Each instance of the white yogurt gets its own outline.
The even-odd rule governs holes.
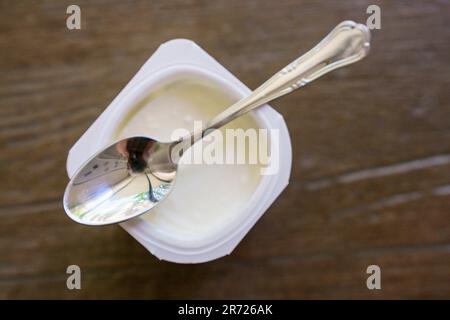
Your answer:
[[[235,221],[257,187],[260,181],[260,165],[218,165],[203,165],[186,164],[186,160],[191,156],[188,151],[181,160],[175,185],[170,196],[148,213],[139,218],[146,221],[150,232],[154,238],[169,245],[182,248],[194,248],[206,243],[212,237]],[[149,93],[144,100],[133,108],[117,127],[114,138],[118,139],[136,135],[147,135],[163,141],[170,141],[174,129],[183,128],[192,131],[194,121],[200,120],[204,123],[234,102],[232,98],[210,83],[192,78],[182,78]],[[245,115],[225,126],[222,130],[228,128],[237,129],[259,128],[257,122],[249,115]],[[196,144],[191,150],[200,146]]]

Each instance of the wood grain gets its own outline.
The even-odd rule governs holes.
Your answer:
[[[82,11],[82,31],[68,31],[65,25],[66,8],[73,1],[1,1],[0,8],[0,298],[339,298],[450,298],[450,90],[450,30],[448,26],[449,1],[301,1],[297,0],[159,1],[76,1]],[[366,9],[369,4],[379,4],[382,10],[382,29],[373,32],[373,48],[369,59],[350,68],[337,71],[298,93],[273,103],[286,119],[292,137],[294,160],[290,185],[231,255],[213,262],[197,265],[180,265],[158,261],[118,226],[91,228],[75,224],[65,217],[61,201],[66,182],[65,161],[68,150],[161,43],[173,38],[188,38],[195,41],[252,88],[313,45],[341,20],[350,19],[364,22],[367,18]],[[372,263],[382,267],[382,291],[369,291],[366,287],[366,267]],[[82,290],[67,291],[65,270],[70,263],[82,267]]]

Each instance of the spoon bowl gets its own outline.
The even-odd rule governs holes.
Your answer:
[[[170,153],[174,143],[163,143],[147,137],[132,137],[118,141],[93,157],[75,174],[67,186],[64,197],[64,208],[70,218],[80,223],[90,225],[103,225],[121,222],[149,211],[169,194],[175,182],[177,170],[177,163],[173,161]]]

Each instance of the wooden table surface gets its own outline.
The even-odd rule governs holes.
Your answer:
[[[450,30],[448,26],[450,9],[449,1],[302,1],[298,0],[150,1],[76,1],[82,12],[82,30],[71,31],[66,28],[66,7],[74,1],[10,1],[0,0],[0,298],[390,298],[450,298]],[[381,5],[381,30],[373,31],[373,48],[367,60],[349,68],[336,71],[298,93],[271,104],[284,116],[290,131],[293,147],[293,166],[290,184],[287,188],[230,256],[206,264],[184,265],[160,261],[151,255],[119,226],[92,228],[73,223],[65,216],[62,206],[62,196],[67,180],[65,162],[68,150],[163,41],[175,38],[193,39],[252,89],[285,64],[310,48],[340,21],[350,19],[365,22],[368,16],[365,9],[371,4]],[[82,268],[82,290],[66,289],[66,267],[75,263]],[[382,290],[368,290],[366,286],[366,268],[374,263],[382,269]]]

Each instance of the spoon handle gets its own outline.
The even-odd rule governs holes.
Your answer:
[[[284,95],[288,94],[333,70],[356,62],[364,58],[368,53],[370,46],[370,31],[365,25],[359,24],[352,21],[344,21],[339,24],[321,41],[313,48],[278,72],[269,79],[249,95],[231,106],[209,121],[201,132],[195,132],[181,141],[193,143],[201,139],[210,132],[221,127],[236,118],[251,110],[261,106],[271,101]]]

